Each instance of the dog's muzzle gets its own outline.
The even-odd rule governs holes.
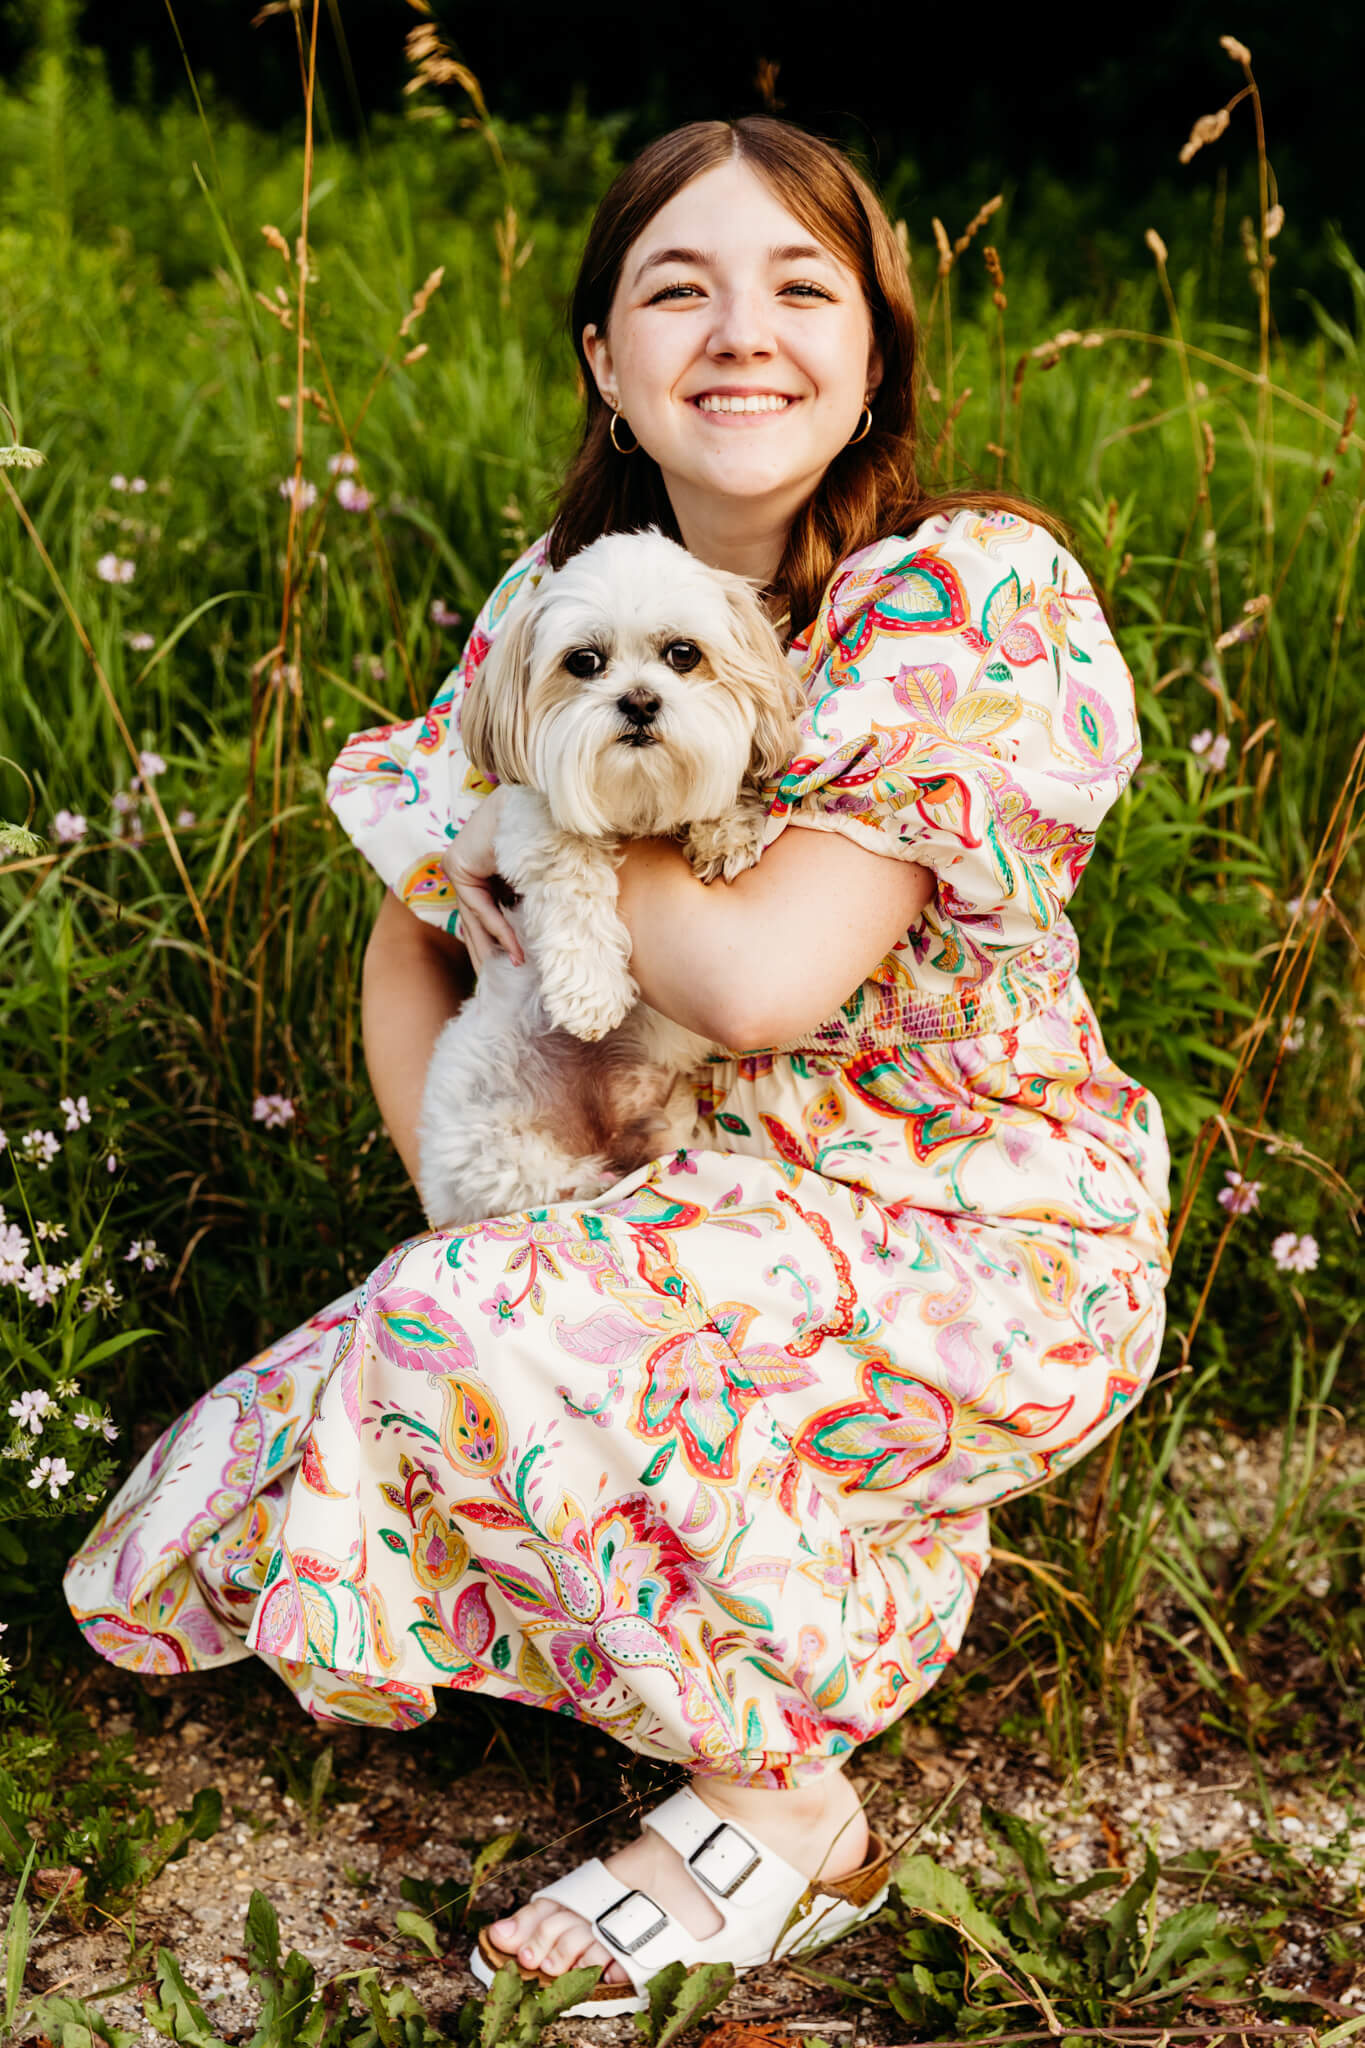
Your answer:
[[[637,748],[657,743],[656,736],[650,729],[660,709],[662,700],[655,692],[642,685],[625,692],[617,701],[617,706],[627,723],[627,730],[619,736],[621,743]]]

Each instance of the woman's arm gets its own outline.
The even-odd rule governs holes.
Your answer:
[[[418,1161],[416,1128],[427,1067],[437,1034],[473,990],[473,975],[464,944],[421,920],[391,892],[386,892],[364,956],[362,987],[362,1036],[367,1067],[381,1117],[414,1183]]]
[[[873,853],[834,832],[791,826],[765,850],[759,863],[730,883],[700,884],[677,843],[655,839],[630,842],[620,865],[618,908],[633,938],[631,968],[645,1000],[664,1015],[738,1052],[796,1039],[829,1017],[882,961],[934,896],[935,875],[919,864]]]

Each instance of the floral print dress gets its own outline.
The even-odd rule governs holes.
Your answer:
[[[936,896],[869,981],[805,1041],[711,1062],[700,1084],[707,1145],[642,1166],[589,1205],[559,1204],[417,1236],[392,1251],[364,1284],[219,1381],[147,1452],[71,1564],[65,1588],[80,1625],[105,1657],[159,1673],[255,1656],[272,1665],[316,1716],[405,1727],[432,1713],[436,1686],[461,1688],[578,1717],[643,1753],[777,1787],[817,1773],[890,1724],[930,1687],[960,1643],[988,1552],[988,1509],[1071,1464],[1120,1420],[1155,1369],[1163,1328],[1169,1161],[1158,1102],[1110,1060],[1080,978],[1066,904],[1139,755],[1131,680],[1083,570],[1046,532],[1011,515],[962,512],[861,550],[839,566],[813,624],[791,646],[808,698],[799,750],[773,796],[770,831],[819,828],[934,870]],[[479,616],[459,670],[422,720],[354,736],[332,770],[328,797],[346,832],[416,915],[457,928],[439,854],[485,791],[458,746],[458,700],[510,610],[545,569],[543,540],[511,568]]]

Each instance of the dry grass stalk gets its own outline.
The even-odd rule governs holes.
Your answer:
[[[291,257],[287,241],[279,229],[271,224],[262,224],[260,232],[264,238],[281,256],[287,268],[291,262]]]
[[[400,323],[398,336],[405,338],[417,321],[426,311],[431,299],[444,279],[444,266],[438,266],[427,277],[414,296],[411,308]]]
[[[993,286],[993,303],[999,311],[1005,310],[1008,303],[1004,288],[1004,275],[998,252],[993,245],[985,245],[983,249],[983,259]]]
[[[1195,121],[1188,139],[1179,152],[1179,161],[1183,164],[1188,164],[1201,148],[1218,140],[1227,130],[1230,120],[1230,109],[1226,105],[1214,113],[1201,116]]]
[[[776,115],[786,103],[778,97],[776,88],[781,62],[760,56],[757,65],[754,82],[754,90],[767,114]]]
[[[938,274],[940,278],[946,277],[953,267],[953,250],[943,223],[936,215],[931,224],[938,255]]]
[[[454,58],[434,22],[428,21],[410,31],[405,42],[405,53],[414,74],[404,87],[404,95],[410,95],[428,86],[456,85],[466,92],[475,105],[481,122],[487,123],[489,115],[479,82],[470,68]]]
[[[1003,203],[1003,194],[997,194],[984,203],[952,246],[952,255],[954,260],[964,252],[977,233],[994,215]]]

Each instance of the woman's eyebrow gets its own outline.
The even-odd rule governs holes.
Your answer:
[[[696,267],[714,266],[718,259],[714,253],[681,247],[672,247],[655,252],[644,260],[637,271],[632,284],[637,285],[649,270],[675,263]],[[815,245],[795,244],[774,247],[769,250],[769,260],[775,263],[814,260],[832,261],[828,252]]]

